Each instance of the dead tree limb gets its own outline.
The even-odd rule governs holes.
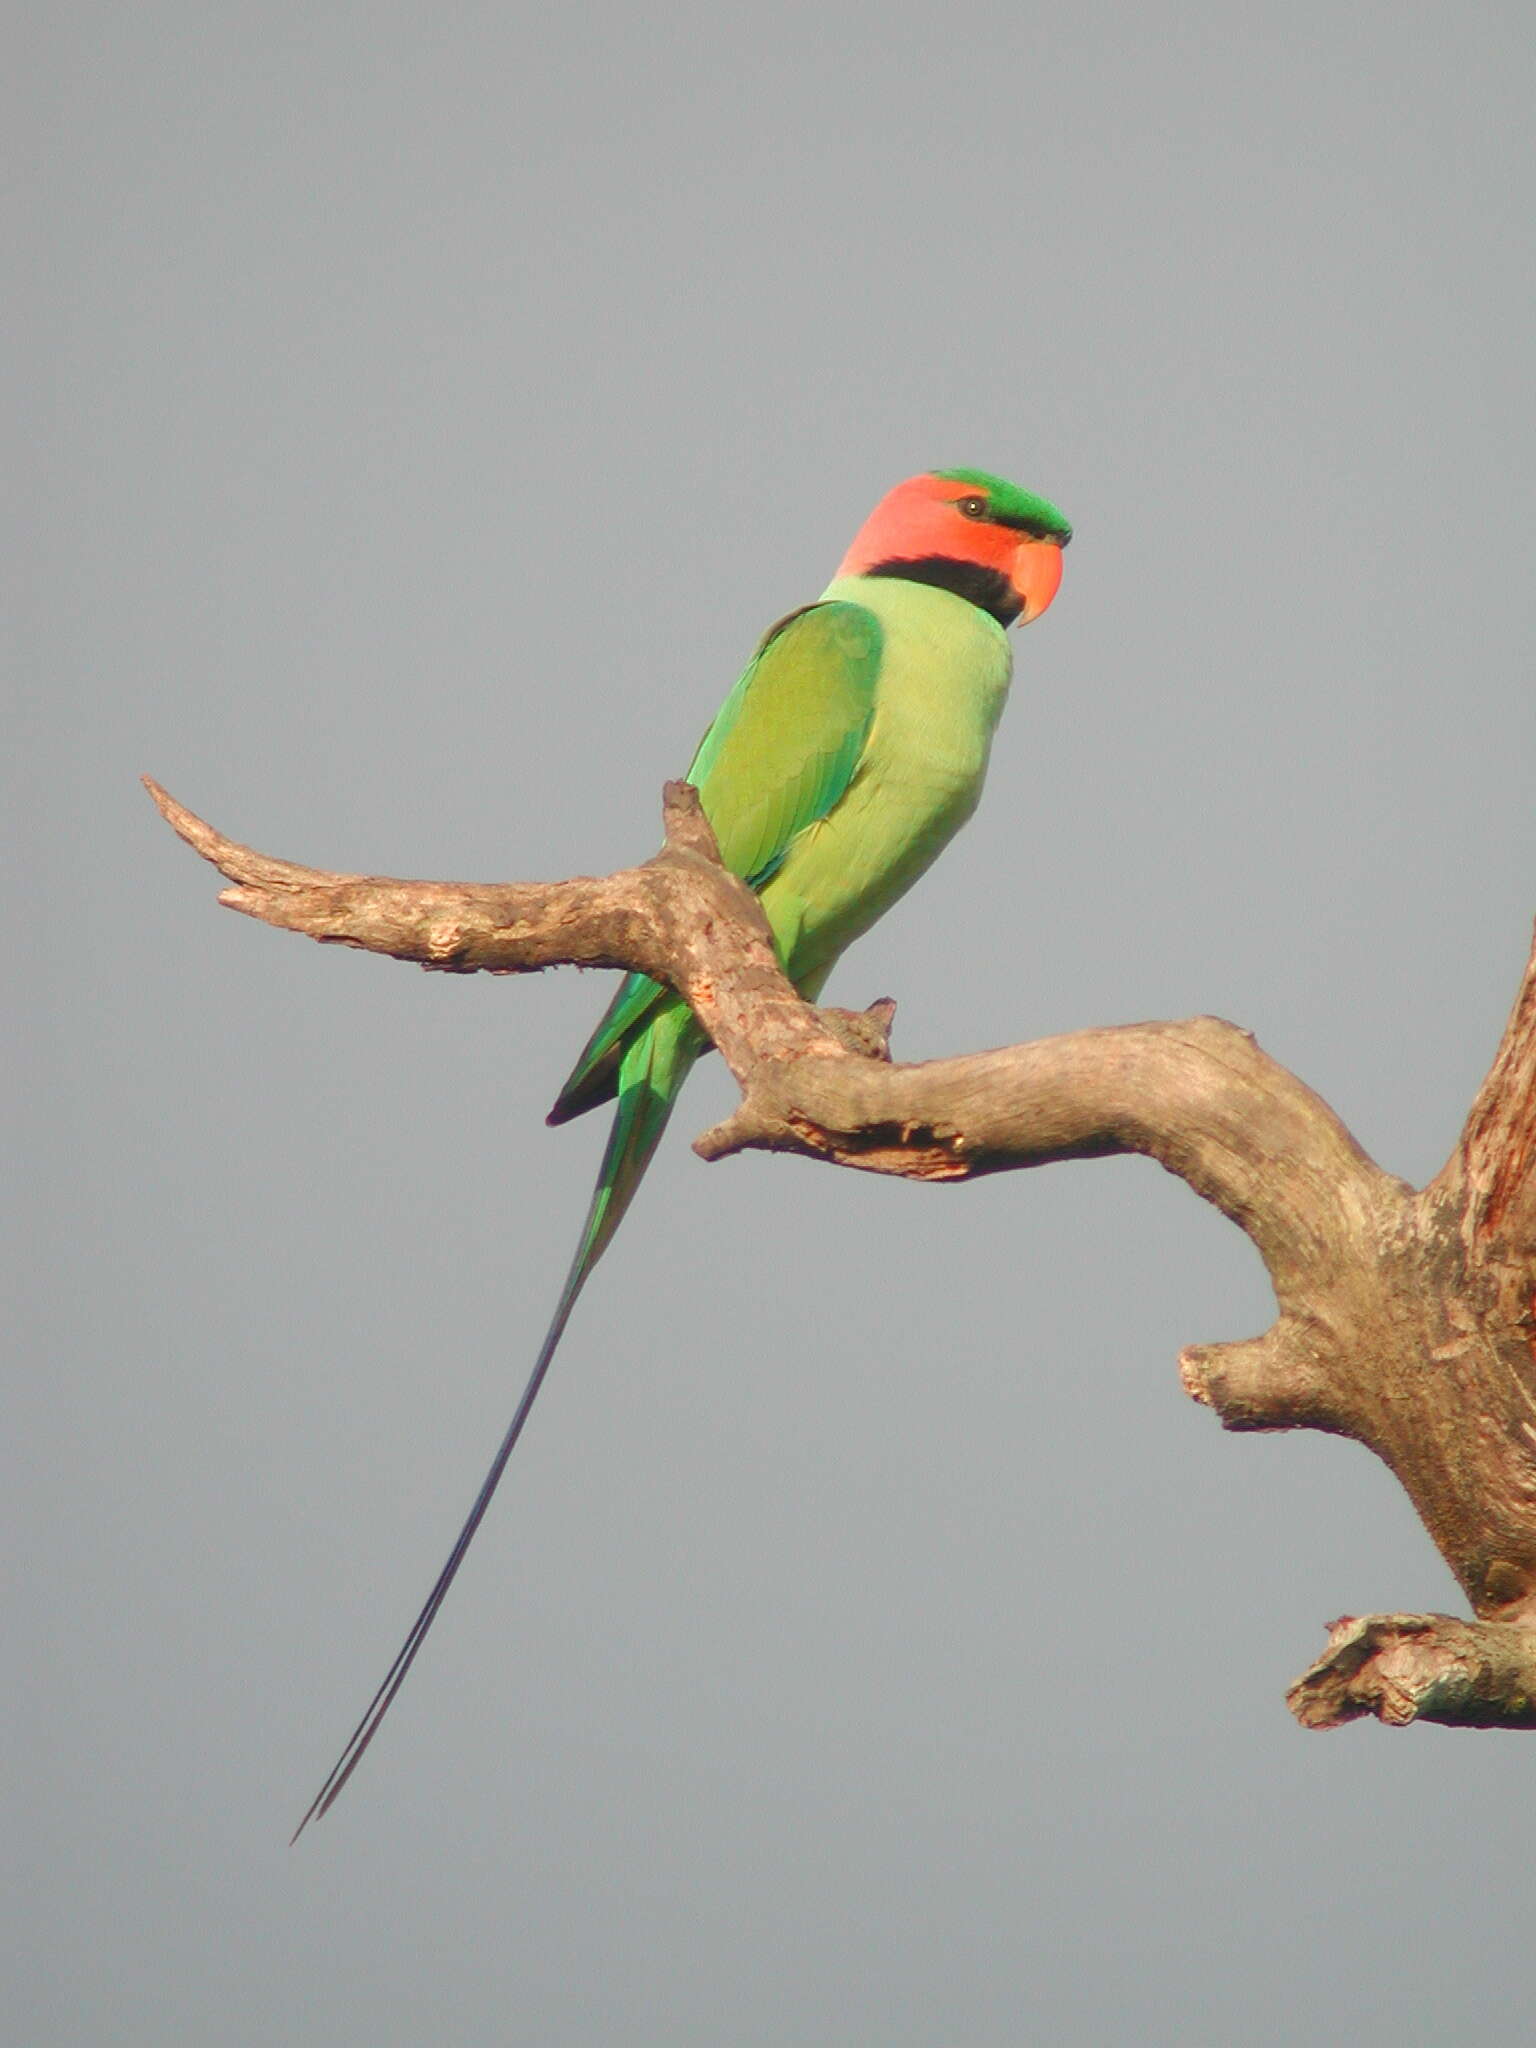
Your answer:
[[[1293,1687],[1289,1703],[1306,1726],[1331,1726],[1372,1712],[1384,1721],[1536,1728],[1536,949],[1532,953],[1503,1041],[1450,1161],[1421,1192],[1381,1170],[1327,1105],[1239,1028],[1214,1017],[1107,1027],[932,1063],[892,1064],[886,1044],[893,1005],[855,1014],[807,1005],[781,971],[757,899],[723,868],[692,789],[667,785],[664,850],[638,869],[550,884],[465,885],[333,874],[278,861],[227,840],[149,781],[150,793],[173,828],[231,881],[220,902],[278,927],[403,958],[437,971],[516,973],[562,964],[638,969],[674,986],[690,1004],[742,1090],[736,1111],[694,1144],[709,1161],[746,1148],[788,1151],[863,1170],[943,1182],[1073,1158],[1139,1153],[1155,1159],[1246,1231],[1266,1263],[1280,1312],[1268,1331],[1244,1342],[1188,1346],[1180,1360],[1184,1387],[1232,1429],[1316,1428],[1359,1440],[1390,1464],[1465,1592],[1476,1620],[1395,1614],[1336,1623],[1327,1653]]]

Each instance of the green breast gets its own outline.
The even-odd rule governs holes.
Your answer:
[[[761,894],[792,977],[815,990],[836,956],[909,888],[974,810],[980,795],[993,735],[1012,676],[1010,643],[998,624],[975,606],[941,589],[885,577],[848,577],[834,580],[823,596],[860,603],[878,616],[884,635],[873,718],[864,752],[849,787],[828,816],[801,834]]]

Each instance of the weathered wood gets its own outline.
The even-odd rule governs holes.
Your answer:
[[[1507,1623],[1469,1622],[1453,1616],[1430,1614],[1339,1618],[1331,1627],[1328,1651],[1289,1689],[1288,1704],[1305,1727],[1331,1727],[1372,1714],[1388,1725],[1404,1726],[1416,1720],[1459,1727],[1536,1729],[1536,1630]]]
[[[1179,1360],[1185,1388],[1233,1429],[1317,1428],[1359,1439],[1391,1465],[1465,1592],[1478,1620],[1394,1615],[1351,1621],[1291,1693],[1292,1710],[1310,1727],[1367,1714],[1469,1725],[1536,1726],[1531,1665],[1536,1661],[1536,947],[1502,1042],[1447,1167],[1420,1193],[1373,1163],[1329,1106],[1237,1027],[1214,1017],[1114,1026],[921,1065],[889,1061],[890,1002],[860,1013],[814,1009],[785,978],[754,895],[723,869],[695,793],[684,783],[666,786],[663,851],[638,869],[549,884],[468,885],[331,874],[272,859],[226,839],[149,782],[150,792],[173,828],[232,882],[219,901],[279,927],[455,972],[523,973],[558,964],[636,968],[674,986],[688,1001],[741,1087],[739,1107],[694,1145],[705,1160],[748,1148],[789,1151],[857,1169],[939,1182],[1081,1158],[1137,1152],[1156,1159],[1250,1235],[1269,1271],[1280,1313],[1267,1333],[1239,1343],[1188,1346]]]

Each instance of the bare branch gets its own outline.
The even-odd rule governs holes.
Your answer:
[[[1536,1630],[1503,1623],[1473,1623],[1443,1614],[1395,1614],[1358,1618],[1345,1616],[1331,1625],[1329,1649],[1289,1689],[1287,1703],[1303,1726],[1328,1729],[1371,1714],[1393,1727],[1422,1721],[1458,1727],[1536,1729]]]
[[[663,810],[666,844],[649,863],[608,876],[549,883],[468,884],[331,873],[271,858],[225,837],[145,777],[150,796],[179,835],[235,885],[220,893],[221,905],[324,943],[351,945],[446,972],[522,973],[559,965],[639,969],[680,989],[739,1079],[762,1059],[844,1054],[844,1045],[783,976],[760,905],[751,891],[721,866],[712,833],[690,785],[667,784]]]
[[[1536,943],[1535,939],[1500,1047],[1470,1112],[1455,1153],[1437,1182],[1454,1187],[1465,1205],[1470,1236],[1478,1241],[1503,1240],[1526,1257],[1536,1252]]]
[[[1188,1346],[1179,1361],[1186,1390],[1234,1429],[1320,1428],[1356,1438],[1389,1462],[1487,1628],[1536,1637],[1536,952],[1456,1156],[1422,1195],[1374,1165],[1328,1105],[1235,1026],[1213,1017],[1114,1026],[922,1065],[891,1063],[887,1042],[894,1006],[884,999],[865,1013],[813,1009],[784,977],[756,897],[724,869],[693,790],[667,785],[664,850],[641,867],[601,878],[542,884],[466,885],[331,874],[274,860],[224,838],[149,783],[172,827],[231,880],[220,901],[276,926],[453,971],[523,972],[563,963],[640,969],[680,991],[742,1088],[737,1110],[695,1144],[706,1160],[749,1148],[793,1151],[840,1166],[939,1182],[1067,1160],[1136,1152],[1156,1160],[1248,1233],[1267,1265],[1280,1312],[1270,1331],[1238,1343]],[[1300,1683],[1297,1712],[1313,1726],[1389,1703],[1390,1716],[1476,1720],[1446,1702],[1487,1702],[1496,1678],[1465,1679],[1471,1642],[1494,1675],[1521,1667],[1529,1646],[1483,1630],[1453,1639],[1436,1617],[1378,1617],[1365,1655],[1353,1634]],[[1517,1725],[1514,1678],[1495,1718]]]

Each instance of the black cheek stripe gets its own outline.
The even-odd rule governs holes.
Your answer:
[[[1009,579],[999,570],[972,562],[936,555],[913,558],[890,558],[867,569],[862,573],[928,584],[949,591],[982,609],[1005,627],[1010,626],[1022,613],[1023,601]]]

